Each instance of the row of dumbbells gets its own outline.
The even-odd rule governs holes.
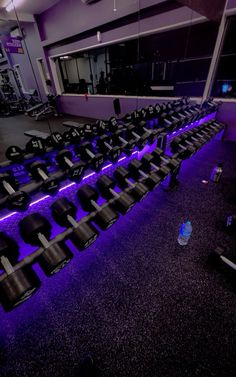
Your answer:
[[[81,251],[89,247],[97,238],[100,230],[104,231],[111,227],[118,219],[119,214],[124,215],[138,202],[144,199],[146,195],[160,184],[169,174],[177,169],[181,162],[178,157],[172,158],[164,154],[158,147],[152,154],[145,154],[141,161],[135,159],[130,162],[127,168],[119,167],[115,170],[113,176],[104,175],[100,176],[96,183],[96,187],[86,184],[80,187],[76,193],[81,207],[87,214],[78,221],[77,216],[77,206],[65,197],[56,200],[51,206],[52,216],[56,223],[66,230],[51,240],[52,226],[48,220],[39,213],[33,213],[23,218],[19,223],[20,234],[25,243],[36,246],[37,250],[23,260],[19,262],[19,245],[5,233],[0,233],[0,261],[4,274],[0,276],[0,299],[5,311],[11,310],[30,297],[40,287],[40,280],[32,268],[32,264],[38,262],[47,276],[53,275],[59,271],[72,259],[73,255],[66,242],[69,238],[76,248]],[[103,203],[99,204],[102,196]]]
[[[69,238],[76,248],[81,251],[89,247],[97,238],[100,230],[104,231],[111,227],[118,219],[119,214],[124,215],[138,202],[142,200],[147,194],[158,186],[169,174],[177,174],[182,160],[181,156],[183,150],[171,157],[164,154],[165,153],[157,147],[152,153],[145,153],[141,160],[134,159],[129,163],[128,168],[118,167],[114,172],[112,177],[105,175],[100,176],[96,183],[96,187],[86,184],[79,188],[77,195],[82,210],[88,214],[80,220],[77,219],[77,206],[65,197],[56,200],[51,206],[52,216],[56,223],[66,230],[51,240],[52,225],[45,217],[38,213],[33,213],[22,219],[19,223],[20,234],[25,243],[38,247],[36,251],[19,262],[19,245],[5,233],[0,233],[0,258],[1,266],[4,272],[0,277],[0,299],[5,311],[11,310],[32,296],[40,286],[40,280],[32,268],[32,264],[39,263],[42,269],[47,276],[53,275],[61,270],[65,265],[69,263],[73,256],[72,252],[66,243]],[[204,142],[199,128],[192,129],[192,143],[198,150],[201,145],[212,138],[222,128],[216,125],[214,131],[210,124],[202,128],[204,132]],[[101,195],[106,200],[101,205],[99,199]],[[198,143],[200,139],[202,144]]]
[[[30,155],[41,155],[45,153],[50,152],[54,149],[62,148],[64,144],[70,145],[82,139],[90,139],[110,131],[117,129],[118,123],[123,125],[129,123],[137,124],[141,123],[148,127],[153,126],[164,127],[166,131],[171,131],[174,129],[179,128],[185,124],[189,124],[205,115],[210,111],[213,111],[213,107],[216,106],[211,100],[205,107],[194,104],[190,104],[189,99],[183,99],[161,104],[151,105],[126,115],[126,116],[118,121],[116,118],[112,117],[107,121],[99,120],[92,124],[80,124],[73,122],[64,122],[64,125],[70,129],[62,134],[55,132],[48,136],[46,140],[35,137],[31,138],[24,149],[17,146],[10,147],[6,152],[6,157],[13,162],[18,162],[33,157]]]
[[[206,143],[214,137],[218,133],[224,129],[225,125],[221,123],[214,121],[210,121],[190,130],[187,131],[176,137],[171,141],[170,145],[172,153],[180,153],[182,159],[189,158]]]

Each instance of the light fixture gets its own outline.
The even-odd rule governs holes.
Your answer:
[[[116,4],[116,0],[114,0],[113,11],[116,12],[117,10]]]
[[[10,1],[6,4],[5,8],[7,12],[10,12],[15,8],[21,5],[25,0],[12,0]]]

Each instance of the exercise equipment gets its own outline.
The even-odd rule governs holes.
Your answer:
[[[58,164],[61,168],[66,170],[67,174],[71,180],[78,182],[80,182],[82,178],[85,168],[85,163],[81,160],[77,162],[72,162],[73,155],[72,154],[69,150],[65,149],[64,149],[60,151],[59,152],[56,157],[56,160]]]
[[[149,139],[149,135],[150,136],[148,132],[145,132],[140,135],[136,132],[138,132],[135,126],[133,125],[129,125],[127,128],[127,132],[137,140],[137,145],[140,150],[144,148],[144,146],[148,143]]]
[[[133,198],[137,201],[139,201],[145,198],[149,191],[147,187],[141,182],[135,182],[135,183],[130,180],[130,173],[125,167],[121,166],[114,171],[114,176],[116,180],[118,185],[121,189],[126,189],[124,188],[129,187],[128,193],[130,193]]]
[[[50,276],[55,274],[65,267],[65,265],[69,263],[73,256],[72,252],[70,250],[66,244],[64,240],[58,242],[50,241],[52,227],[49,221],[45,217],[38,213],[32,213],[22,219],[19,223],[19,228],[22,239],[27,243],[34,246],[42,247],[42,251],[38,259],[38,261],[42,269],[47,276]]]
[[[0,301],[3,306],[5,311],[9,311],[13,309],[31,297],[39,288],[41,284],[39,279],[34,271],[30,265],[28,265],[18,269],[14,267],[19,259],[19,247],[15,240],[8,236],[6,233],[0,232],[0,267],[5,271],[5,275],[0,281]]]
[[[54,220],[61,226],[67,228],[71,228],[72,230],[68,237],[73,243],[80,251],[85,249],[89,247],[97,238],[99,234],[95,227],[91,224],[87,218],[81,220],[81,221],[77,222],[76,218],[77,210],[76,206],[70,201],[65,197],[64,197],[57,200],[51,205],[51,209]]]
[[[161,180],[161,178],[154,172],[150,172],[150,174],[148,174],[142,170],[143,166],[142,162],[136,159],[134,159],[129,163],[128,167],[132,178],[136,180],[140,178],[140,175],[143,179],[144,184],[148,187],[149,190],[153,190],[155,188],[160,184]]]
[[[91,185],[85,184],[79,189],[77,193],[82,209],[87,212],[91,212],[95,210],[95,215],[93,219],[96,224],[103,230],[110,228],[118,219],[118,215],[107,202],[100,206],[97,202],[99,198],[99,194]]]
[[[13,175],[6,173],[0,173],[0,190],[3,194],[7,195],[7,206],[9,210],[25,211],[28,207],[30,202],[30,198],[28,194],[24,191],[19,190],[19,184],[18,182]]]
[[[116,209],[123,215],[125,214],[134,206],[135,202],[134,198],[126,192],[125,191],[119,192],[114,191],[116,184],[115,180],[107,175],[103,175],[97,180],[96,184],[101,194],[104,198],[108,200],[111,199],[115,199],[114,200],[113,204],[115,209]]]
[[[118,146],[114,146],[113,147],[111,138],[107,135],[102,135],[97,141],[97,145],[99,149],[102,153],[106,155],[111,162],[115,162],[119,159],[121,152],[121,148]]]
[[[82,159],[83,160],[85,160],[91,166],[93,170],[98,171],[100,171],[104,162],[104,158],[103,154],[99,153],[93,153],[93,147],[91,143],[89,142],[83,142],[77,149],[78,153]]]
[[[43,161],[35,161],[28,168],[34,179],[43,181],[42,182],[42,187],[45,192],[51,195],[53,195],[58,191],[59,187],[59,182],[57,178],[53,176],[48,177],[48,172],[46,163]]]
[[[134,150],[136,145],[136,140],[134,139],[126,140],[124,137],[125,131],[124,129],[120,129],[115,132],[114,133],[112,136],[115,143],[117,143],[117,142],[121,144],[122,151],[128,156],[130,156]]]

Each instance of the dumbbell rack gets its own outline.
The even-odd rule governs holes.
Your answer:
[[[43,196],[31,203],[29,208],[24,214],[15,212],[11,212],[6,214],[0,218],[1,230],[5,232],[16,240],[21,247],[21,261],[17,265],[18,268],[23,264],[32,263],[35,259],[41,253],[42,249],[40,248],[35,252],[36,248],[29,245],[23,244],[18,231],[17,225],[22,218],[31,213],[38,212],[47,217],[53,225],[53,232],[52,237],[56,237],[58,241],[62,239],[70,233],[70,229],[66,230],[55,224],[52,218],[49,207],[52,202],[61,197],[65,196],[74,203],[78,203],[75,193],[79,187],[85,183],[93,185],[96,182],[97,178],[103,174],[112,175],[113,171],[119,166],[125,166],[134,158],[140,159],[144,153],[153,151],[156,147],[156,141],[152,145],[145,146],[142,151],[134,151],[130,157],[121,157],[116,164],[107,163],[99,173],[91,172],[84,177],[81,183],[77,184],[73,182],[66,183],[59,191],[55,198],[48,195]],[[181,130],[178,131],[178,135],[184,132],[188,129],[190,129],[205,122],[215,118],[215,113],[213,113],[198,121],[186,126]],[[87,215],[79,208],[78,215],[78,219],[82,219]],[[176,136],[176,132],[173,132],[173,134],[169,136],[169,141]],[[100,198],[98,204],[105,203],[104,199]],[[4,273],[0,277],[0,282],[4,277]]]

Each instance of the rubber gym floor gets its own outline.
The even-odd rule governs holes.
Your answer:
[[[136,205],[129,214],[119,219],[118,223],[100,236],[93,246],[82,253],[77,253],[71,263],[57,275],[46,280],[37,294],[11,313],[5,313],[0,308],[0,377],[46,376],[78,376],[78,363],[83,354],[91,353],[97,361],[102,377],[174,377],[178,376],[229,377],[236,375],[236,320],[235,311],[236,301],[234,276],[224,271],[217,271],[208,264],[208,255],[218,242],[225,242],[233,253],[235,249],[236,239],[224,233],[218,223],[228,212],[235,212],[236,207],[228,203],[225,194],[236,187],[228,183],[236,180],[236,164],[235,143],[213,140],[189,160],[184,162],[181,170],[179,187],[174,192],[166,192],[160,187],[146,197],[144,201]],[[193,233],[187,247],[180,247],[176,241],[180,225],[189,218],[193,226]],[[224,170],[222,181],[218,184],[204,184],[201,180],[208,180],[212,169],[218,161],[223,162]],[[13,124],[6,129],[0,128],[2,139],[1,150],[14,141],[15,136],[6,137]],[[37,123],[25,124],[22,119],[22,127],[36,128]],[[19,128],[17,132],[17,140],[20,145]]]

